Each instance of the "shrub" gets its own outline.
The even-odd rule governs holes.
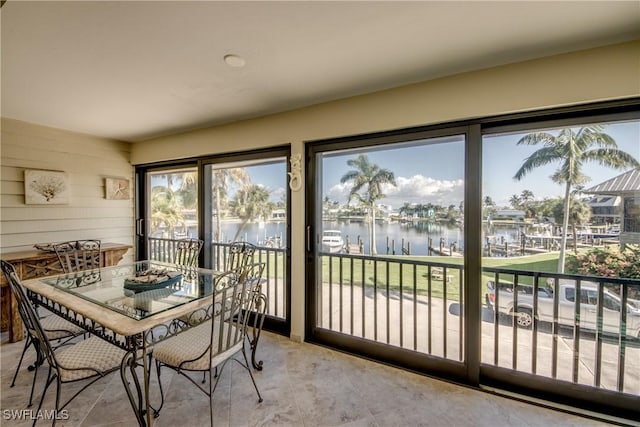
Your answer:
[[[569,255],[567,261],[567,271],[572,273],[605,277],[615,277],[640,279],[640,247],[637,245],[626,245],[624,252],[616,248],[596,248],[592,249],[587,252],[576,255]]]

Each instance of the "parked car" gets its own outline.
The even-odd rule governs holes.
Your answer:
[[[489,306],[495,310],[496,288],[498,289],[498,313],[513,316],[518,326],[529,329],[533,324],[535,314],[540,322],[554,322],[554,291],[553,287],[539,286],[538,291],[537,313],[534,314],[533,299],[533,286],[519,284],[516,289],[518,298],[514,298],[514,284],[500,282],[497,287],[493,281],[488,281],[487,286],[487,291],[486,299]],[[580,328],[597,331],[598,323],[598,286],[595,282],[582,281],[580,287]],[[558,308],[558,324],[571,327],[575,325],[576,284],[575,280],[559,279]],[[621,302],[620,297],[605,288],[603,292],[602,311],[602,328],[603,332],[614,334],[620,334]],[[630,300],[626,305],[627,314],[626,319],[626,327],[627,335],[640,340],[640,308],[635,305],[635,300]]]

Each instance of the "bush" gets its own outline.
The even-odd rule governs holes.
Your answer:
[[[567,271],[571,273],[607,277],[614,277],[640,279],[640,247],[637,245],[626,245],[625,250],[621,251],[617,248],[595,248],[581,254],[575,255],[569,255],[567,261]]]

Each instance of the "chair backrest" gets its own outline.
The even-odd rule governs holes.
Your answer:
[[[57,368],[57,364],[53,352],[52,347],[40,322],[39,317],[34,306],[28,297],[26,290],[22,284],[14,268],[10,263],[0,260],[2,270],[6,278],[10,288],[16,300],[20,316],[28,333],[33,341],[38,351],[41,351],[46,357],[50,365]]]
[[[235,353],[243,345],[248,323],[248,316],[240,316],[236,314],[252,310],[253,294],[250,290],[250,285],[247,280],[241,280],[240,275],[235,271],[230,271],[222,274],[216,278],[212,319],[211,326],[211,351],[215,354]]]
[[[173,263],[181,266],[190,267],[195,267],[198,263],[198,257],[203,245],[203,241],[198,239],[185,239],[177,242],[176,244]]]
[[[266,266],[266,262],[249,264],[248,264],[243,267],[240,272],[240,280],[246,280],[253,291],[259,291],[262,281],[263,277],[263,273]]]
[[[229,249],[229,253],[227,261],[226,270],[240,269],[245,266],[253,262],[254,255],[256,251],[256,247],[250,243],[242,241],[232,243]]]
[[[101,240],[79,240],[55,244],[54,248],[60,263],[65,273],[69,273],[98,268],[101,266],[100,258]]]

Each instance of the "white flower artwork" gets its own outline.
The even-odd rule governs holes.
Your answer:
[[[69,204],[69,187],[68,176],[66,172],[41,170],[25,170],[25,204],[41,204],[39,205],[65,204]]]

